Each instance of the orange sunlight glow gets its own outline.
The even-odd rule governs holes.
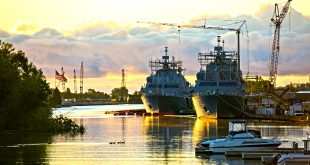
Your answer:
[[[279,0],[253,0],[249,1],[243,0],[220,0],[199,0],[187,1],[171,0],[167,1],[163,0],[152,1],[138,0],[129,1],[123,0],[116,0],[112,1],[104,0],[93,0],[89,1],[81,0],[55,0],[51,1],[37,0],[2,0],[0,7],[1,14],[0,17],[1,22],[0,29],[10,32],[28,34],[37,31],[38,27],[50,27],[59,30],[75,27],[79,24],[90,21],[119,22],[133,23],[139,20],[143,21],[178,22],[188,21],[193,18],[208,14],[211,15],[217,14],[230,16],[234,16],[244,14],[248,14],[253,15],[257,14],[262,6],[269,4],[279,3]],[[306,16],[310,16],[309,4],[309,0],[300,0],[297,2],[292,4],[292,7]]]
[[[84,91],[86,91],[90,88],[110,94],[112,90],[112,89],[117,88],[121,86],[121,74],[112,73],[108,73],[108,74],[99,78],[84,78]],[[133,93],[135,91],[139,91],[141,87],[142,86],[146,84],[146,77],[150,74],[142,73],[127,73],[126,78],[126,86],[129,90],[129,93]],[[283,76],[279,75],[277,78],[277,86],[283,86],[287,85],[291,83],[310,83],[310,76],[308,75],[287,75]],[[193,85],[195,84],[196,76],[194,75],[185,75],[186,79]],[[67,82],[66,87],[70,88],[71,92],[74,92],[73,86],[74,86],[73,82],[73,78],[68,78],[68,84]],[[47,80],[50,84],[51,88],[55,88],[55,79],[51,77],[47,78]],[[77,83],[78,91],[76,92],[79,92],[79,78],[77,78]],[[265,80],[269,80],[267,76],[263,76],[264,81]],[[57,87],[62,91],[61,85]]]
[[[118,74],[114,73],[108,73],[107,75],[97,78],[84,78],[83,83],[84,81],[84,87],[83,85],[84,92],[91,88],[100,91],[110,94],[112,90],[112,89],[121,87],[121,82],[122,76],[121,78],[121,73]],[[139,91],[142,85],[146,84],[146,78],[149,74],[137,73],[126,73],[126,78],[125,76],[126,84],[127,89],[128,87],[129,93],[133,93],[135,91]],[[74,92],[74,82],[73,78],[68,78],[68,82],[66,84],[66,88],[70,88],[71,92]],[[50,88],[55,88],[55,81],[54,77],[48,77],[47,80],[50,84]],[[62,92],[62,87],[60,83],[56,80],[56,85]],[[79,94],[79,78],[76,79],[77,83],[77,87],[78,91],[77,91]]]

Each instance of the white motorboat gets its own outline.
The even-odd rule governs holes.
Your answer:
[[[239,121],[230,121],[229,124],[229,132],[228,136],[224,139],[217,139],[205,140],[200,143],[201,146],[209,149],[210,152],[215,153],[223,153],[227,151],[250,151],[271,150],[276,150],[277,148],[281,143],[280,141],[271,139],[262,139],[259,131],[251,130],[247,130],[245,121],[241,120],[237,120]]]
[[[298,153],[292,153],[288,154],[281,154],[281,156],[277,162],[277,164],[287,164],[284,162],[289,161],[291,161],[289,162],[296,164],[294,163],[298,164],[296,163],[302,163],[306,164],[310,163],[310,155],[305,155]]]

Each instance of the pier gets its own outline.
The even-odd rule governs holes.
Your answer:
[[[255,116],[247,118],[248,119],[260,120],[265,121],[273,121],[284,122],[301,123],[310,123],[310,117],[308,116],[293,116],[277,115],[279,116],[273,115],[260,115],[256,114]]]
[[[196,156],[200,157],[208,157],[211,155],[226,155],[224,156],[228,158],[235,157],[241,158],[244,160],[261,160],[262,165],[263,164],[281,164],[285,165],[294,164],[306,165],[310,164],[310,151],[309,146],[310,139],[304,139],[304,148],[297,148],[293,144],[293,148],[278,148],[275,150],[268,150],[246,151],[240,151],[236,150],[232,151],[226,151],[223,153],[214,153],[207,148],[205,148],[201,146],[200,145],[196,146],[195,151]],[[280,160],[281,155],[283,160],[283,161],[277,163],[277,160]]]
[[[302,164],[302,165],[310,163],[310,155],[304,155],[304,149],[300,148],[296,149],[297,150],[290,148],[277,148],[279,149],[273,151],[271,150],[250,151],[226,151],[226,152],[222,154],[226,156],[224,157],[230,157],[228,158],[235,157],[241,158],[244,160],[261,160],[263,164],[270,161],[278,154],[284,154],[292,158],[281,164]],[[195,152],[196,156],[198,156],[207,157],[214,154],[213,152],[207,149],[203,149],[199,147],[196,147]],[[299,157],[299,159],[293,159],[293,157]]]

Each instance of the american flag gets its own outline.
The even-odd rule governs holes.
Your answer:
[[[55,70],[55,78],[58,80],[62,80],[62,76],[63,77],[60,73],[59,75],[59,72]]]
[[[65,74],[60,74],[56,69],[55,71],[55,79],[59,80],[63,82],[67,82],[67,78],[63,75]]]
[[[65,82],[67,82],[67,78],[63,75],[62,81]]]

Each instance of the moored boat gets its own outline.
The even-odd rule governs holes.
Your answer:
[[[223,139],[218,139],[204,140],[200,143],[198,145],[207,149],[211,152],[214,153],[224,153],[227,151],[255,151],[276,150],[277,148],[281,143],[280,141],[271,139],[263,139],[258,131],[252,130],[247,130],[245,121],[241,120],[236,120],[234,121],[230,121],[229,124],[229,133],[227,137]]]

